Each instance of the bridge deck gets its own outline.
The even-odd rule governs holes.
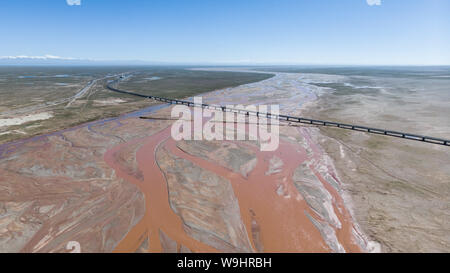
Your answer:
[[[336,122],[317,120],[286,115],[274,115],[270,113],[264,113],[233,108],[228,108],[224,106],[204,104],[198,105],[194,104],[193,102],[181,100],[165,98],[156,96],[140,94],[115,88],[110,86],[118,81],[113,81],[106,86],[109,90],[120,93],[131,95],[163,102],[171,104],[179,104],[191,107],[199,107],[218,110],[226,112],[233,112],[261,117],[265,117],[290,122],[308,124],[312,125],[334,127],[368,133],[400,138],[434,144],[450,146],[450,140],[432,137],[401,132],[363,126],[340,123]]]

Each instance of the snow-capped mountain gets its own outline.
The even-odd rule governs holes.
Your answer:
[[[62,57],[53,55],[33,56],[21,55],[16,56],[0,56],[0,65],[56,65],[61,64],[59,65],[78,64],[92,64],[96,61],[90,60],[86,60],[69,57]]]

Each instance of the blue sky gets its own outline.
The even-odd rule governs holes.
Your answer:
[[[206,63],[245,64],[249,63],[288,64],[392,64],[396,65],[411,64],[450,64],[450,1],[445,0],[248,0],[83,0],[77,5],[78,0],[3,0],[0,7],[0,56],[14,56],[21,55],[34,56],[51,55],[84,59],[111,60],[138,60],[177,63]],[[380,5],[369,5],[366,1],[381,2]]]

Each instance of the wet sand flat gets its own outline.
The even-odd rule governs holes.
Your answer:
[[[67,241],[79,241],[83,252],[326,252],[351,252],[372,251],[370,240],[359,227],[348,207],[348,201],[343,198],[342,184],[332,161],[311,135],[314,128],[281,127],[281,145],[275,152],[261,152],[257,144],[244,141],[212,143],[205,141],[175,142],[170,136],[170,126],[174,121],[161,119],[147,120],[139,119],[139,115],[169,117],[171,107],[95,122],[57,133],[2,146],[0,164],[1,184],[8,187],[2,196],[1,251],[48,252],[64,252]],[[205,95],[205,101],[219,103],[269,103],[275,96],[285,111],[294,113],[299,105],[315,99],[314,93],[298,79],[297,75],[279,73],[273,78],[256,83],[216,91]],[[36,185],[36,193],[22,187],[26,179]],[[23,222],[23,216],[40,221]],[[239,159],[242,168],[236,165],[235,157]]]

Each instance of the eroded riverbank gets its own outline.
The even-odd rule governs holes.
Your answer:
[[[205,141],[175,142],[169,134],[172,121],[162,119],[148,120],[138,119],[139,115],[166,117],[170,116],[170,108],[164,108],[150,114],[144,112],[96,122],[30,140],[2,146],[1,171],[1,183],[6,188],[1,197],[3,209],[1,243],[2,251],[47,252],[63,252],[68,241],[79,241],[83,252],[133,252],[137,251],[164,252],[330,252],[356,252],[373,250],[369,241],[363,234],[354,220],[342,195],[341,182],[330,159],[311,135],[311,128],[281,126],[281,147],[272,153],[260,152],[253,142],[211,142]],[[314,99],[314,92],[298,80],[298,75],[278,74],[272,78],[256,83],[216,91],[203,96],[208,103],[279,103],[287,113],[293,113],[302,104]],[[26,181],[34,187],[24,186]]]

